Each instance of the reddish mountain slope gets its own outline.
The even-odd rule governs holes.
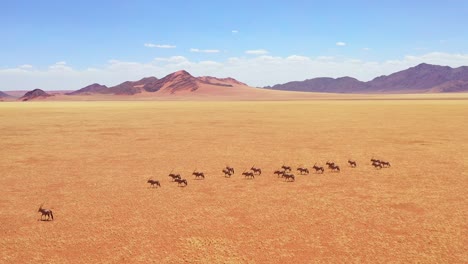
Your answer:
[[[106,86],[98,84],[93,84],[68,94],[72,95],[109,94],[122,95],[132,95],[144,92],[162,94],[172,94],[187,93],[196,91],[201,87],[206,87],[210,86],[217,87],[221,89],[223,88],[243,86],[248,87],[247,85],[232,78],[218,78],[207,76],[197,78],[193,76],[185,70],[181,70],[170,74],[160,79],[153,77],[144,78],[138,81],[127,81],[118,85],[108,88]]]
[[[184,91],[189,92],[194,91],[198,89],[200,81],[196,78],[191,75],[185,70],[181,70],[170,74],[159,80],[152,86],[144,89],[148,92],[156,92],[168,94],[172,94]]]

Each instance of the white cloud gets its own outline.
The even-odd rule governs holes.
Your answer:
[[[293,61],[310,61],[310,58],[308,57],[296,55],[290,55],[292,56],[288,56],[286,59],[286,60]]]
[[[246,50],[245,52],[246,54],[257,55],[262,55],[270,53],[266,50],[262,49],[258,49],[256,50]]]
[[[319,56],[318,55],[317,60],[324,61],[330,61],[335,59],[335,57],[331,56]]]
[[[145,47],[154,48],[161,48],[165,49],[176,48],[176,46],[175,45],[161,44],[145,43],[144,45]]]
[[[33,66],[29,64],[26,64],[18,66],[18,68],[27,70],[28,69],[32,69],[33,67]]]
[[[336,46],[345,46],[348,45],[344,42],[336,42]]]
[[[366,61],[353,58],[329,57],[309,57],[297,55],[282,57],[264,55],[260,56],[232,57],[222,61],[193,61],[183,56],[176,56],[161,58],[156,58],[148,62],[132,62],[116,60],[111,60],[101,67],[86,68],[81,70],[60,62],[44,68],[19,66],[15,68],[0,69],[0,78],[3,90],[12,90],[40,88],[47,89],[78,89],[95,82],[111,86],[129,80],[138,80],[147,76],[163,77],[169,73],[184,69],[196,76],[202,76],[209,75],[219,77],[232,77],[253,86],[265,86],[297,80],[302,80],[317,77],[335,77],[350,76],[365,81],[369,80],[381,75],[385,75],[412,67],[424,62],[430,64],[445,65],[453,67],[468,65],[468,54],[454,54],[438,52],[433,52],[420,55],[409,55],[391,60],[383,61]]]
[[[220,51],[216,49],[205,49],[203,50],[195,48],[191,48],[190,51],[190,52],[199,53],[219,53]]]
[[[237,30],[234,30],[230,31],[234,34],[236,34],[240,32]]]
[[[361,49],[364,51],[369,51],[371,49],[367,47],[365,47]]]
[[[68,71],[72,71],[72,68],[68,66],[67,66],[65,61],[59,61],[54,64],[49,66],[49,70],[54,71],[61,71],[59,72]]]

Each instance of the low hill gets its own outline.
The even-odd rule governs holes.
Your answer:
[[[98,84],[99,83],[95,83],[85,87],[67,94],[68,95],[79,95],[99,93],[105,94],[110,93],[110,92],[107,86]]]
[[[40,89],[34,89],[34,90],[26,92],[23,96],[18,99],[19,100],[24,101],[28,101],[36,99],[42,99],[53,96]]]

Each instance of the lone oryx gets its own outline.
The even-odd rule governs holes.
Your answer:
[[[41,221],[43,220],[43,216],[47,216],[47,219],[44,219],[48,221],[51,219],[53,220],[54,218],[52,210],[48,209],[42,208],[43,204],[41,204],[38,210],[41,214]]]
[[[147,181],[147,183],[150,183],[151,185],[151,187],[161,187],[160,182],[157,180],[152,180],[150,177]]]

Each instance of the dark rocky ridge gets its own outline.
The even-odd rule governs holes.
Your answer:
[[[53,96],[40,89],[34,89],[34,90],[26,92],[23,96],[18,99],[19,100],[23,101],[27,101],[39,98],[44,98]]]

